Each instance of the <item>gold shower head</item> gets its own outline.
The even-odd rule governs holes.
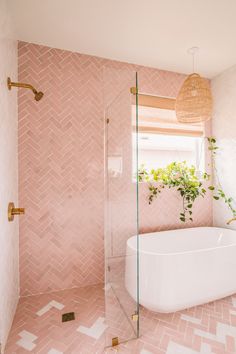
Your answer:
[[[36,101],[42,100],[41,99],[43,96],[44,95],[43,92],[39,91],[36,90],[32,85],[24,83],[12,82],[11,83],[11,79],[8,77],[7,81],[8,89],[11,90],[11,87],[19,87],[31,89],[34,94],[34,97]]]
[[[33,92],[35,96],[35,100],[37,101],[41,100],[41,99],[43,96],[44,95],[43,92],[39,91],[36,91],[34,88]]]

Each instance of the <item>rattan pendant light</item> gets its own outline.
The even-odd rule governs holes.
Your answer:
[[[195,56],[198,50],[197,46],[187,50],[192,55],[193,59],[193,73],[187,77],[182,86],[180,90],[176,99],[175,109],[176,113],[177,120],[182,123],[197,123],[207,121],[211,119],[212,115],[212,109],[213,105],[211,92],[209,82],[198,74],[194,72],[195,70]]]

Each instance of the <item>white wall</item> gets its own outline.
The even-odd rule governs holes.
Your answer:
[[[0,0],[0,341],[4,347],[11,325],[18,300],[19,292],[19,259],[18,255],[19,251],[19,240],[18,219],[16,218],[14,222],[9,223],[7,219],[7,209],[9,201],[14,201],[17,205],[18,197],[18,164],[17,141],[17,90],[8,91],[6,83],[9,75],[14,81],[17,77],[17,42],[10,39],[12,35],[12,26],[6,6],[8,0]]]
[[[235,185],[236,177],[235,178],[236,171],[236,65],[213,79],[211,83],[214,102],[213,126],[212,128],[213,134],[217,139],[217,146],[219,146],[219,151],[217,154],[216,163],[219,179],[227,196],[233,197],[236,203],[236,183]],[[216,201],[213,205],[213,222],[215,226],[226,227],[227,220],[233,216],[223,201]],[[236,222],[233,222],[229,227],[236,229]],[[236,204],[234,204],[235,210],[236,208]]]

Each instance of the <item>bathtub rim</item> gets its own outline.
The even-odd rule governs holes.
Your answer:
[[[140,234],[131,236],[126,242],[126,247],[127,247],[133,251],[138,252],[137,256],[142,254],[160,256],[170,256],[186,254],[192,254],[206,252],[215,250],[228,248],[236,246],[236,230],[228,229],[230,228],[216,227],[212,227],[208,226],[204,227],[205,226],[198,226],[200,227],[184,228],[169,230],[157,231],[145,233]],[[167,232],[180,230],[197,229],[202,229],[209,229],[228,230],[234,232],[235,232],[235,243],[234,243],[227,245],[219,246],[215,247],[211,247],[199,249],[188,251],[179,252],[163,253],[159,253],[151,251],[147,251],[141,250],[142,249],[137,250],[137,247],[134,247],[130,246],[129,242],[131,239],[139,237],[143,235],[147,235],[154,234],[159,232],[163,232],[163,233]],[[126,254],[126,258],[127,257],[131,256],[128,254]]]

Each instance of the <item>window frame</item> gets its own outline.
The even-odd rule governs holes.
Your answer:
[[[138,125],[138,132],[142,133],[155,134],[172,135],[179,136],[200,137],[205,138],[206,134],[206,125],[203,123],[199,123],[199,130],[185,129],[163,128],[150,126]],[[138,105],[142,107],[159,108],[157,109],[171,110],[175,111],[175,105],[176,99],[172,97],[156,96],[143,93],[138,93]],[[204,164],[206,170],[206,156],[205,143],[204,146]],[[139,120],[140,122],[140,117]]]

